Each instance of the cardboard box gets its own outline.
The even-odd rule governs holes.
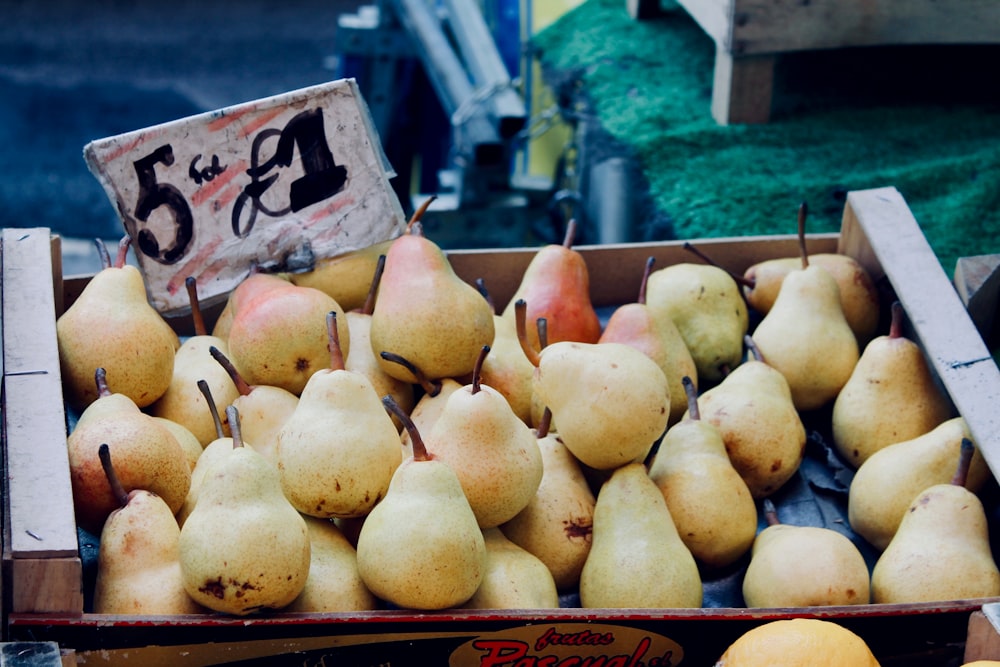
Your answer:
[[[833,619],[863,636],[884,665],[942,665],[961,657],[971,615],[992,600],[959,600],[922,604],[751,610],[728,605],[690,609],[579,609],[422,613],[396,610],[360,613],[282,614],[245,618],[213,616],[133,618],[85,613],[85,545],[79,544],[68,487],[63,408],[53,319],[75,296],[87,278],[62,279],[58,239],[44,229],[3,231],[4,443],[5,476],[3,561],[4,629],[9,641],[53,641],[82,661],[134,665],[284,665],[477,664],[488,665],[575,664],[605,656],[604,664],[711,665],[726,646],[748,628],[770,620],[798,616]],[[918,341],[995,474],[1000,470],[1000,374],[961,299],[933,253],[898,190],[888,187],[848,193],[840,234],[810,235],[809,252],[841,251],[858,258],[887,293],[902,302],[913,328],[906,333]],[[604,308],[634,300],[646,257],[655,256],[657,267],[693,259],[680,241],[578,248],[589,263],[594,304]],[[498,305],[509,300],[536,248],[451,251],[450,256],[458,274],[470,281],[483,276]],[[737,272],[760,260],[798,254],[794,235],[700,240],[696,245],[726,267]]]

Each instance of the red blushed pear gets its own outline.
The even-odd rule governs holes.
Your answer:
[[[395,239],[386,254],[385,266],[372,314],[370,341],[373,352],[379,359],[383,351],[399,355],[417,366],[431,379],[459,377],[471,372],[475,366],[482,346],[491,344],[495,334],[492,310],[476,288],[458,277],[443,250],[423,234],[420,218],[429,205],[430,199],[414,215],[403,234]],[[381,367],[390,376],[411,383],[417,380],[403,365],[385,361]]]
[[[545,317],[549,324],[549,344],[564,341],[596,343],[601,334],[601,323],[591,300],[589,272],[583,256],[572,247],[576,230],[576,222],[570,219],[563,243],[547,245],[538,250],[526,269],[519,285],[501,316],[511,321],[515,320],[515,302],[523,299],[527,305],[526,319],[531,323]],[[528,331],[529,339],[533,347],[539,348],[536,332]]]
[[[625,344],[640,350],[656,362],[667,378],[671,405],[669,424],[673,424],[680,420],[685,411],[683,378],[689,377],[697,390],[697,368],[684,340],[673,321],[668,318],[655,318],[647,307],[645,295],[647,281],[655,261],[654,257],[648,257],[636,302],[619,306],[611,315],[598,342],[616,342]]]

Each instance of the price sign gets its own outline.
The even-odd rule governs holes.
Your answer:
[[[130,237],[153,306],[163,313],[185,310],[190,305],[184,285],[187,276],[196,277],[200,296],[207,300],[230,291],[257,265],[283,270],[308,268],[310,258],[332,257],[398,236],[405,225],[403,210],[388,182],[391,172],[354,79],[343,79],[92,142],[84,146],[84,159],[116,208]]]

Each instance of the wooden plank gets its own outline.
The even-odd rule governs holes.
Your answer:
[[[82,562],[79,556],[62,558],[26,558],[12,559],[8,564],[11,583],[11,613],[52,613],[82,615],[84,602]]]
[[[970,662],[978,660],[1000,660],[1000,604],[992,603],[983,606],[982,610],[974,612],[970,615],[968,632],[964,654],[964,662]]]
[[[992,349],[997,344],[998,332],[995,324],[997,311],[1000,306],[1000,254],[993,254],[958,258],[953,280],[959,295],[988,346]]]
[[[754,124],[767,123],[770,119],[774,81],[774,75],[776,56],[767,55],[753,56],[735,56],[724,48],[717,47],[715,59],[711,111],[713,117],[719,125],[738,124]]]
[[[1000,477],[1000,429],[1000,372],[961,300],[900,193],[893,187],[849,192],[844,214],[840,250],[856,257],[872,272],[878,266],[890,282],[912,325],[910,333],[922,346],[928,359],[958,411],[968,422],[975,444],[981,450],[995,477]]]
[[[728,46],[731,39],[733,20],[734,0],[677,0],[689,15],[695,20],[705,33],[720,45]]]

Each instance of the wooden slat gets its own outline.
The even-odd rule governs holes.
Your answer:
[[[900,193],[893,187],[849,192],[844,214],[840,250],[858,258],[877,277],[884,274],[891,283],[912,327],[910,333],[921,344],[932,367],[936,372],[958,411],[967,420],[976,445],[981,450],[995,477],[1000,476],[1000,373],[970,316]]]
[[[69,475],[65,423],[55,326],[55,289],[52,264],[54,247],[48,228],[27,229],[3,229],[2,237],[3,390],[4,394],[3,424],[5,484],[4,512],[5,518],[4,550],[5,572],[12,576],[3,582],[13,603],[12,611],[41,607],[54,611],[81,611],[78,544]],[[36,601],[29,598],[41,591],[45,599]]]
[[[968,632],[966,641],[963,662],[970,662],[981,660],[1000,660],[1000,604],[992,603],[983,606],[981,611],[974,612],[970,615]]]

